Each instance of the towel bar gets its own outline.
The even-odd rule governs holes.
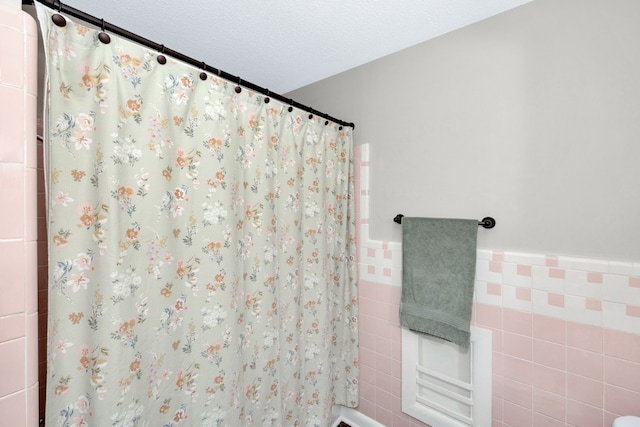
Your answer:
[[[488,229],[495,227],[496,223],[495,219],[491,217],[485,217],[480,222],[479,220],[478,225]],[[402,222],[402,218],[405,216],[403,214],[399,214],[394,217],[393,221],[399,224],[403,223]]]

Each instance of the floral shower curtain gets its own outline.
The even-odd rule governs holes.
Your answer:
[[[200,81],[200,70],[170,60],[163,66],[156,61],[157,53],[112,35],[110,45],[99,42],[96,31],[68,19],[65,28],[52,25],[50,9],[38,6],[48,64],[49,249],[49,302],[47,424],[51,426],[256,426],[327,425],[333,403],[355,406],[358,400],[357,305],[352,147],[352,130],[318,120],[247,89],[236,94],[235,84],[210,76]]]

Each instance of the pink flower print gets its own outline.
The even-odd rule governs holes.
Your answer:
[[[71,274],[72,289],[75,294],[77,292],[82,288],[86,290],[87,286],[90,281],[90,279],[85,276],[83,271],[82,273],[78,274]]]
[[[74,345],[65,338],[61,338],[58,342],[55,347],[55,354],[65,354],[67,353],[66,349]]]
[[[87,344],[83,344],[79,346],[76,352],[76,353],[78,357],[87,356],[90,354],[89,346]]]
[[[186,150],[182,147],[178,147],[176,150],[176,163],[179,167],[183,167],[186,166],[187,162],[187,154]]]
[[[162,374],[161,377],[162,380],[165,381],[169,379],[172,373],[173,372],[168,369],[165,369]]]
[[[258,127],[257,126],[257,122],[258,124],[256,113],[252,112],[248,115],[249,122],[249,126],[252,128]]]
[[[94,121],[93,117],[89,115],[84,113],[79,113],[76,119],[76,123],[77,123],[81,130],[88,131],[93,131],[95,130],[94,125]]]
[[[76,150],[81,150],[82,148],[89,149],[92,142],[92,140],[91,139],[87,137],[86,133],[74,131],[72,139],[74,141]]]
[[[171,209],[172,215],[174,218],[178,216],[181,216],[184,210],[184,208],[178,203],[174,203],[171,205]]]
[[[181,278],[186,274],[185,261],[181,259],[179,259],[176,263],[176,272],[177,276]]]
[[[91,269],[91,264],[92,260],[90,256],[85,253],[79,253],[74,261],[74,264],[79,271],[87,270]]]
[[[148,305],[149,299],[144,293],[140,295],[140,300],[134,305],[136,305],[137,313],[144,318],[148,315],[149,311]]]
[[[90,361],[89,357],[90,353],[89,348],[86,344],[82,344],[76,352],[76,356],[78,357],[81,368],[82,369],[86,371],[90,368]]]
[[[77,212],[79,216],[85,215],[89,215],[93,216],[93,206],[88,202],[84,202],[80,204],[79,204],[77,208]]]
[[[65,59],[69,59],[73,57],[76,57],[76,53],[73,50],[73,45],[70,43],[66,43],[63,48],[63,52],[62,53],[65,58]]]
[[[73,417],[71,420],[70,427],[88,427],[88,423],[84,420],[84,417]]]
[[[166,264],[170,264],[173,260],[174,258],[172,254],[168,252],[166,252],[162,255],[162,259],[165,265]]]
[[[89,413],[90,403],[87,397],[85,396],[79,396],[78,400],[75,405],[76,410],[80,413],[83,414]]]
[[[60,191],[56,197],[55,200],[56,200],[56,204],[61,205],[65,207],[67,207],[69,203],[74,201],[74,199],[70,197],[70,194],[62,191]]]
[[[189,98],[187,91],[183,89],[178,89],[173,93],[173,97],[178,105],[185,104],[186,104]]]
[[[335,166],[332,160],[327,160],[326,163],[326,168],[325,173],[327,177],[329,177],[333,174],[335,170]]]

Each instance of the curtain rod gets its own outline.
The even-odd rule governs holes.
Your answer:
[[[65,13],[108,32],[115,34],[154,50],[160,52],[164,55],[168,55],[176,59],[208,72],[212,73],[231,82],[235,83],[239,86],[243,86],[271,98],[277,99],[283,103],[310,113],[310,118],[315,115],[343,126],[355,128],[355,124],[346,122],[321,112],[315,110],[308,106],[302,104],[266,89],[232,74],[208,65],[202,62],[150,40],[79,10],[64,4],[56,0],[22,0],[22,5],[33,5],[37,2],[42,4],[61,13]]]

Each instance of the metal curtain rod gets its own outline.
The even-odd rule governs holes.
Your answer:
[[[203,70],[208,71],[222,78],[260,93],[268,97],[276,99],[287,105],[309,112],[311,118],[315,115],[343,126],[355,128],[355,124],[346,122],[316,110],[276,93],[271,92],[267,89],[250,82],[243,80],[238,76],[233,75],[222,70],[212,67],[176,51],[124,29],[69,6],[57,0],[22,0],[22,5],[33,5],[37,2],[42,4],[61,13],[67,14],[99,28],[101,28],[103,32],[107,31],[149,48],[170,56],[181,61]]]
[[[484,227],[482,228],[490,229],[494,227],[495,227],[496,223],[495,219],[491,217],[485,217],[480,222],[479,220],[478,225]],[[403,223],[402,222],[402,219],[405,215],[399,214],[394,217],[393,221],[399,224]]]

